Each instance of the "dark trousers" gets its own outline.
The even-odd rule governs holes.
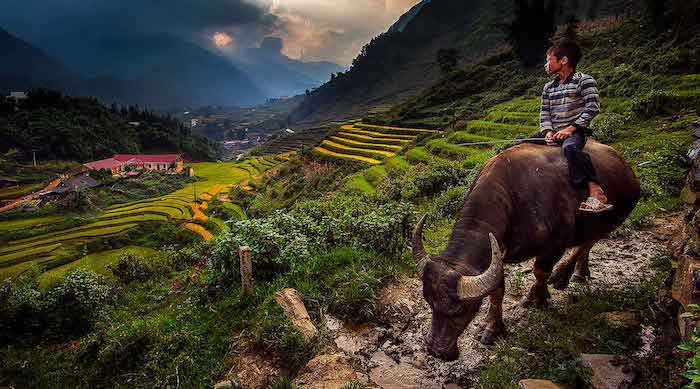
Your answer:
[[[596,173],[589,154],[583,151],[586,141],[586,131],[582,129],[578,129],[562,142],[561,147],[568,164],[570,180],[574,187],[581,188],[586,188],[589,181],[593,181],[597,182]],[[532,136],[532,138],[545,138],[538,133]],[[544,140],[542,141],[530,141],[531,143],[546,144]]]

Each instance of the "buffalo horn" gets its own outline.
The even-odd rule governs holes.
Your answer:
[[[483,273],[476,276],[462,276],[459,282],[458,289],[458,294],[461,300],[475,300],[482,299],[491,293],[499,287],[503,278],[503,263],[504,255],[500,249],[497,241],[493,234],[489,233],[491,248],[492,259],[489,268]]]
[[[423,270],[430,258],[426,253],[422,242],[423,238],[423,229],[427,214],[426,214],[421,217],[413,232],[412,246],[412,253],[417,263],[418,268],[422,275]]]

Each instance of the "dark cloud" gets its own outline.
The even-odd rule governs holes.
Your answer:
[[[80,34],[87,38],[94,35],[153,34],[166,33],[192,37],[220,30],[248,28],[256,34],[271,29],[277,18],[270,14],[261,6],[241,0],[2,0],[0,7],[0,25],[17,34],[31,40],[40,41],[49,40],[47,35],[60,36]]]

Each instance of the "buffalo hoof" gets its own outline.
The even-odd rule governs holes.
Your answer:
[[[521,300],[520,305],[526,308],[534,307],[543,308],[547,307],[549,303],[548,299],[550,295],[546,288],[539,291],[533,288],[528,295]]]
[[[571,281],[576,283],[583,284],[587,284],[588,282],[588,277],[582,276],[578,274],[575,274],[571,277]]]
[[[505,336],[506,332],[504,328],[496,329],[486,328],[482,333],[480,339],[479,339],[481,343],[488,346],[492,345],[496,340],[501,338]]]
[[[550,276],[548,283],[555,289],[559,290],[563,290],[567,288],[569,283],[569,278],[570,278],[569,274],[555,273]]]

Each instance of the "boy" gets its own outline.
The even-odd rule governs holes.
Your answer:
[[[589,197],[580,204],[579,210],[583,212],[598,213],[612,209],[604,192],[596,180],[596,174],[589,155],[583,151],[590,122],[600,109],[597,82],[589,75],[574,71],[582,56],[580,46],[572,41],[564,41],[548,49],[545,69],[548,75],[558,74],[557,78],[546,84],[543,89],[540,119],[540,131],[535,137],[543,137],[548,144],[562,142],[562,150],[567,160],[572,184],[576,187],[588,187]]]

